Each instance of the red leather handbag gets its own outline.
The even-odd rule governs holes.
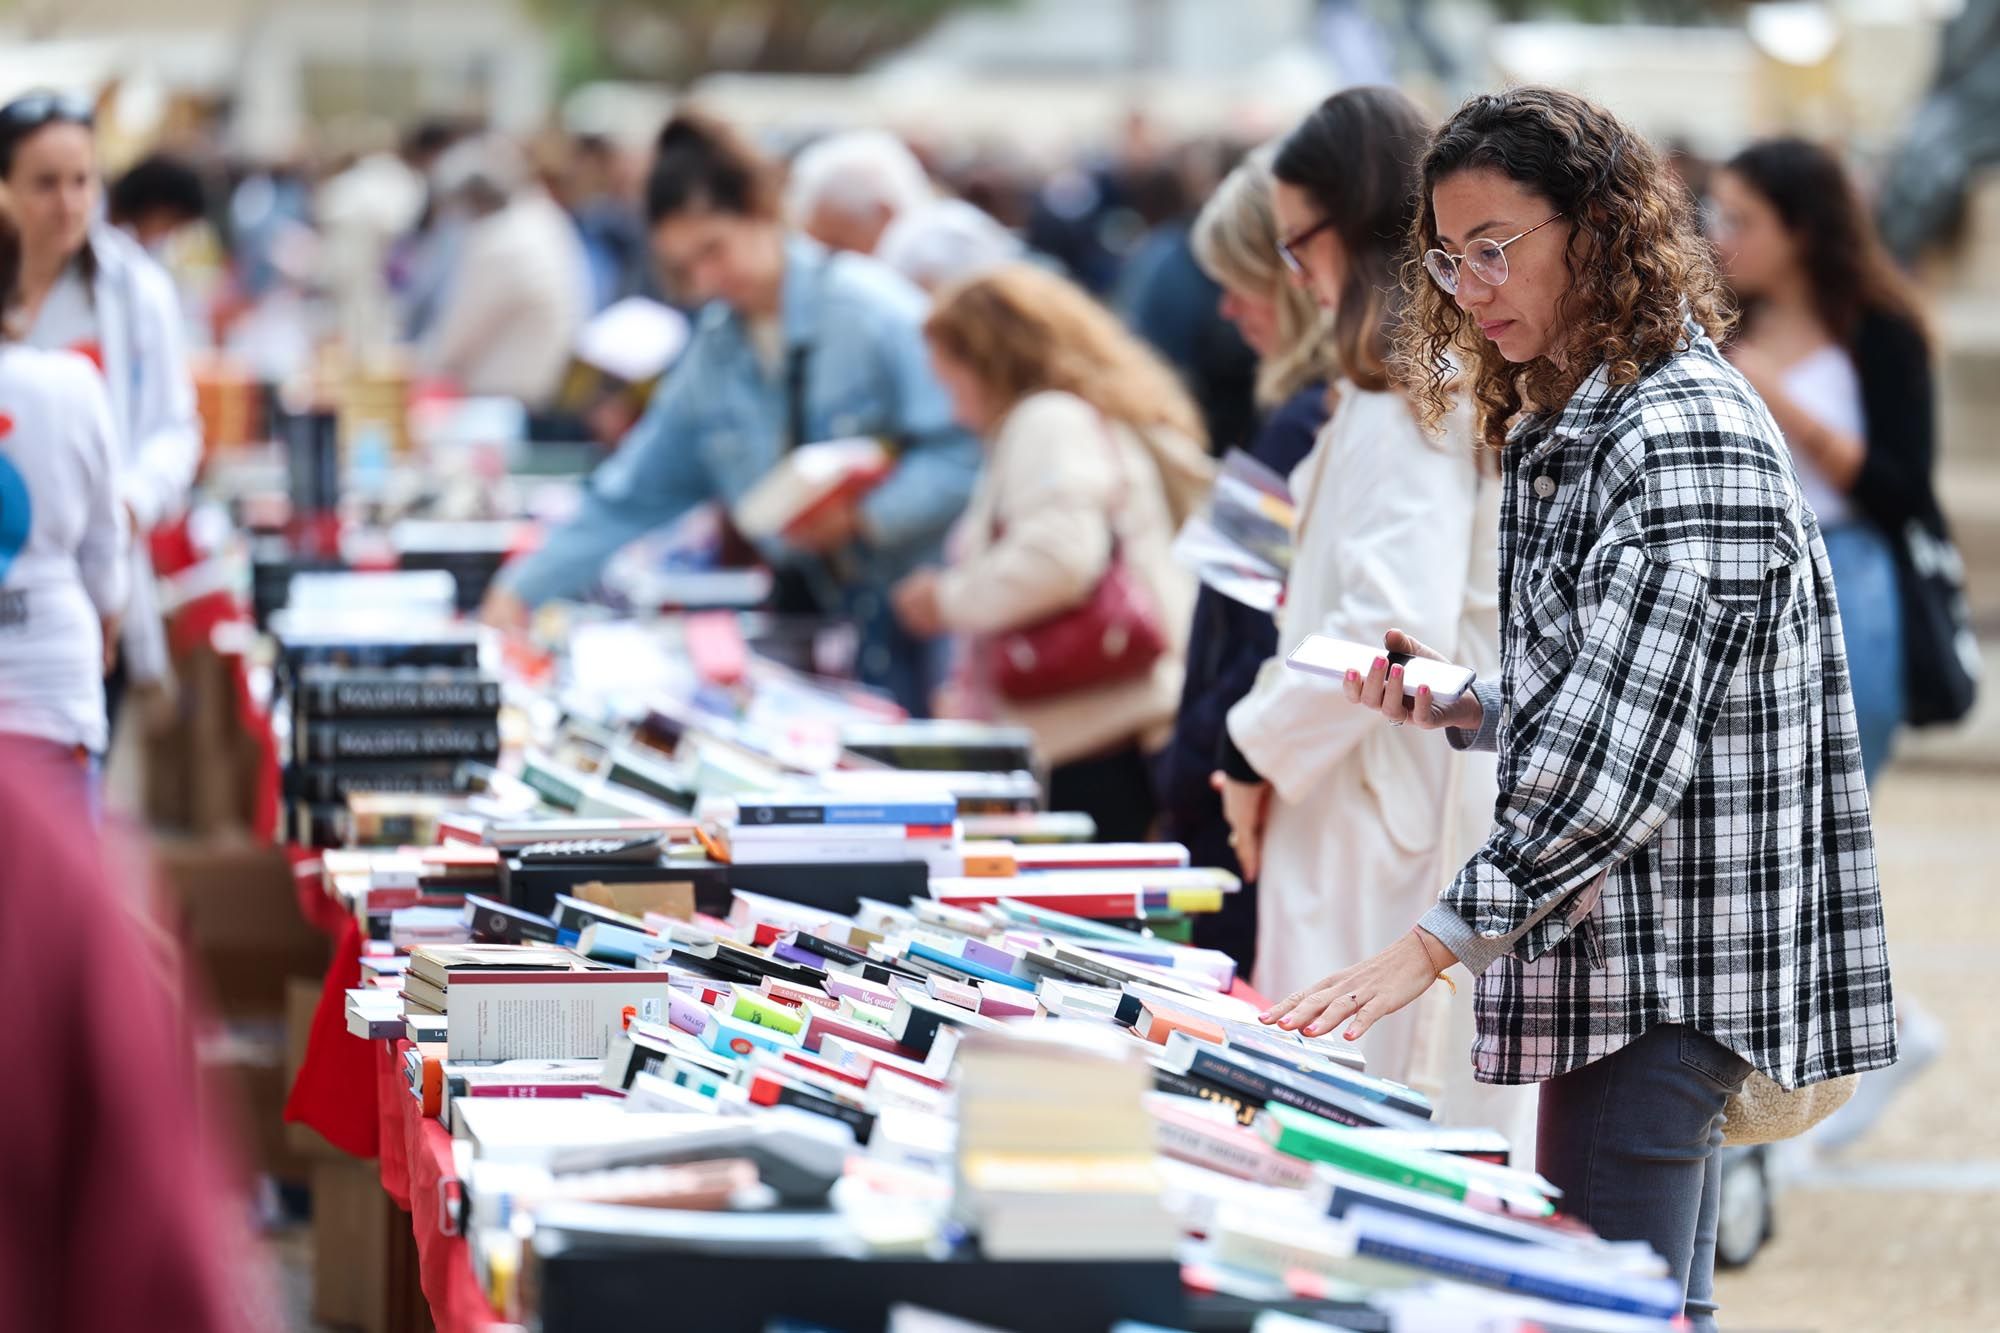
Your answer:
[[[1079,604],[1036,623],[994,635],[989,643],[993,689],[1010,702],[1030,703],[1120,683],[1144,676],[1169,648],[1156,599],[1126,561],[1115,528],[1109,565],[1088,597]],[[1115,451],[1117,446],[1107,430],[1106,441]]]

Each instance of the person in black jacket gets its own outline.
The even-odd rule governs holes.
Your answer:
[[[1247,450],[1259,463],[1285,476],[1305,457],[1328,414],[1322,317],[1308,293],[1289,282],[1279,259],[1277,229],[1271,205],[1270,153],[1265,150],[1246,159],[1222,183],[1198,216],[1191,233],[1193,251],[1202,268],[1223,289],[1219,307],[1259,356],[1255,403],[1263,414]],[[1262,663],[1278,653],[1273,617],[1204,587],[1199,594],[1189,641],[1187,671],[1173,738],[1156,762],[1156,778],[1171,835],[1188,846],[1194,863],[1240,872],[1218,796],[1210,784],[1217,744],[1229,709],[1248,691]],[[1230,953],[1246,976],[1255,964],[1256,886],[1248,884],[1217,914],[1199,919],[1196,942]]]
[[[1832,152],[1802,139],[1782,138],[1753,143],[1724,165],[1711,184],[1721,262],[1742,308],[1742,322],[1727,354],[1758,391],[1786,436],[1802,488],[1824,531],[1846,646],[1865,775],[1871,786],[1890,757],[1895,733],[1905,723],[1946,719],[1920,711],[1934,706],[1936,674],[1953,651],[1933,633],[1923,572],[1948,540],[1933,486],[1935,399],[1928,341],[1909,286],[1883,247],[1848,175]],[[1934,1060],[1942,1047],[1942,1027],[1905,991],[1896,995],[1900,1061],[1864,1077],[1848,1104],[1807,1136],[1813,1149],[1834,1151],[1861,1139],[1913,1077]]]
[[[1724,165],[1711,184],[1720,258],[1743,315],[1727,355],[1759,392],[1784,433],[1805,495],[1826,537],[1848,649],[1865,769],[1871,786],[1887,762],[1909,700],[1898,544],[1909,521],[1936,513],[1931,483],[1935,403],[1928,345],[1912,293],[1879,241],[1847,173],[1832,153],[1806,140],[1786,138],[1754,143]]]

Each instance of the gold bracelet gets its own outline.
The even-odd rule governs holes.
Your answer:
[[[1438,980],[1444,981],[1452,994],[1456,997],[1458,990],[1455,981],[1448,974],[1450,964],[1438,971],[1433,984]],[[1413,926],[1411,932],[1418,940],[1420,949],[1423,953],[1428,965],[1432,960],[1420,927]]]

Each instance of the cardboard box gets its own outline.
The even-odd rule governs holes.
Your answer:
[[[389,1253],[393,1226],[408,1231],[409,1219],[395,1208],[382,1188],[376,1162],[339,1156],[316,1161],[311,1169],[313,1268],[312,1316],[318,1323],[362,1329],[369,1333],[384,1333],[388,1327]]]
[[[281,848],[229,837],[197,840],[160,840],[153,854],[168,916],[189,953],[191,966],[207,990],[210,1003],[222,1018],[265,1017],[283,1019],[289,978],[322,979],[330,958],[330,941],[301,918],[290,863]]]

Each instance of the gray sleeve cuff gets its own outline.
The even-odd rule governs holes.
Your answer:
[[[1438,902],[1416,923],[1444,944],[1472,974],[1480,975],[1511,950],[1515,937],[1486,938],[1474,931],[1468,923],[1448,906]]]
[[[1469,733],[1459,728],[1445,728],[1447,742],[1457,751],[1497,751],[1497,733],[1501,708],[1501,688],[1499,679],[1475,680],[1470,688],[1474,696],[1481,703],[1483,713],[1481,725],[1477,732]]]

